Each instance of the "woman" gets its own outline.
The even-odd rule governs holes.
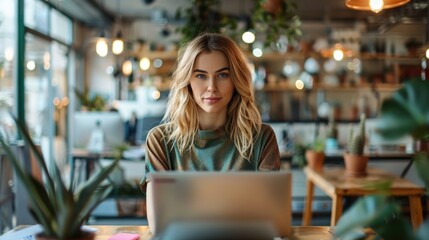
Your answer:
[[[199,36],[192,40],[179,51],[178,62],[173,77],[167,109],[164,119],[164,123],[152,129],[147,136],[146,149],[146,174],[155,171],[172,170],[213,171],[246,170],[278,170],[280,166],[280,156],[274,132],[270,126],[261,122],[261,116],[256,107],[252,85],[251,72],[245,56],[234,41],[220,34],[207,33]],[[141,189],[145,190],[147,183],[147,198],[149,227],[151,220],[151,185],[144,176]]]

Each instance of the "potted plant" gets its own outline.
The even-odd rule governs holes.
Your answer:
[[[280,38],[284,36],[288,39],[289,43],[297,39],[302,35],[300,18],[297,13],[297,6],[294,1],[286,0],[256,0],[255,7],[251,18],[256,29],[266,34],[264,45],[265,47],[276,46]]]
[[[20,160],[14,153],[7,141],[0,136],[1,146],[6,154],[18,179],[23,182],[25,189],[30,197],[29,202],[30,212],[33,216],[36,222],[40,224],[43,231],[36,236],[36,239],[57,240],[83,240],[87,240],[94,239],[95,233],[82,230],[83,225],[94,208],[109,195],[113,187],[110,184],[102,185],[103,182],[115,168],[118,164],[118,159],[108,166],[93,174],[89,180],[75,188],[71,182],[68,188],[63,181],[58,167],[54,162],[48,166],[45,161],[44,157],[33,142],[25,125],[13,116],[13,118],[23,138],[28,145],[30,150],[34,155],[41,170],[44,182],[40,182],[32,176],[32,174],[24,170]]]
[[[90,97],[88,92],[86,91],[81,92],[77,89],[75,89],[75,93],[82,105],[82,109],[86,111],[101,111],[105,110],[106,104],[106,99],[104,99],[101,95],[97,94],[93,97],[92,98]]]
[[[356,236],[357,230],[369,227],[376,232],[379,237],[386,240],[393,239],[398,239],[421,240],[426,239],[429,234],[429,221],[426,221],[414,232],[409,221],[400,213],[400,206],[397,202],[389,200],[386,195],[379,194],[361,198],[342,216],[335,229],[335,236],[344,239],[356,239],[347,237]],[[417,142],[427,142],[429,139],[429,101],[429,81],[413,80],[404,83],[403,87],[398,90],[389,98],[384,101],[381,107],[380,115],[378,119],[377,130],[385,139],[394,140],[406,136],[410,136]],[[428,150],[417,149],[413,159],[417,171],[427,190],[429,187],[429,155]]]
[[[303,144],[299,143],[295,143],[293,150],[293,154],[291,160],[293,165],[294,165],[300,168],[304,168],[307,164],[307,162],[305,157],[305,153],[307,149],[307,146]]]
[[[313,143],[309,144],[296,144],[294,148],[294,152],[292,158],[292,163],[300,168],[303,168],[308,165],[311,168],[317,171],[322,170],[324,162],[325,157],[324,150],[325,141],[320,138],[316,138]]]
[[[235,30],[237,27],[237,23],[235,19],[219,11],[220,4],[219,0],[189,0],[189,7],[184,8],[178,8],[176,12],[176,19],[184,21],[184,24],[178,27],[176,31],[180,33],[182,37],[181,43],[185,43],[194,38],[202,32],[210,32],[219,33],[225,30]]]
[[[350,127],[349,138],[347,146],[347,151],[343,154],[345,165],[345,174],[349,176],[358,177],[365,176],[366,174],[367,165],[369,158],[367,155],[364,155],[365,137],[365,123],[366,121],[365,114],[361,114],[360,121],[358,130],[355,133],[353,127]]]
[[[325,149],[325,143],[324,139],[318,138],[316,138],[313,143],[308,146],[306,151],[305,152],[305,156],[307,163],[309,167],[316,171],[322,171],[323,169],[324,162],[325,158],[324,147]]]

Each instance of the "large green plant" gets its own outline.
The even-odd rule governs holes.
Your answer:
[[[264,45],[266,47],[277,43],[281,36],[286,36],[289,41],[291,42],[297,39],[302,35],[300,18],[297,13],[297,4],[292,0],[255,0],[255,8],[252,15],[252,20],[256,29],[266,34]]]
[[[7,141],[0,136],[1,146],[6,153],[18,178],[23,184],[29,196],[29,205],[30,211],[34,218],[42,227],[44,235],[58,239],[68,239],[82,235],[81,227],[87,219],[94,208],[109,195],[113,187],[110,185],[102,185],[103,182],[118,164],[118,159],[108,166],[93,174],[89,180],[82,184],[75,190],[72,182],[68,188],[63,181],[62,177],[57,165],[53,163],[49,165],[49,170],[43,156],[32,140],[25,125],[15,118],[14,119],[18,128],[24,139],[37,160],[39,166],[43,175],[44,183],[41,183],[25,170],[17,156],[16,156]]]
[[[372,228],[380,237],[386,240],[395,239],[420,240],[426,239],[429,234],[429,222],[427,221],[422,224],[418,230],[414,232],[409,222],[405,220],[399,211],[399,204],[389,199],[384,195],[375,195],[359,199],[341,218],[336,228],[335,233],[336,237],[350,237],[347,239],[355,239],[355,235],[357,229],[368,227]],[[402,88],[397,91],[389,98],[383,102],[377,128],[379,132],[384,138],[393,140],[405,136],[412,136],[415,141],[428,140],[429,132],[429,81],[413,80],[404,84]],[[415,166],[420,177],[428,190],[429,184],[429,152],[417,152],[414,157]]]
[[[184,24],[178,27],[177,31],[181,33],[182,37],[181,43],[185,43],[199,35],[200,33],[205,32],[220,33],[227,28],[234,30],[237,28],[237,23],[235,19],[219,11],[220,5],[219,0],[189,0],[189,7],[183,8],[179,8],[176,12],[176,18],[184,21]]]

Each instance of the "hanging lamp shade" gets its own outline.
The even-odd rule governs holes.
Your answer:
[[[365,10],[377,12],[386,9],[398,7],[405,4],[409,2],[410,0],[359,0],[346,0],[346,6],[353,9],[360,10]],[[371,5],[371,1],[376,2],[380,2],[382,3],[380,9],[374,9]]]

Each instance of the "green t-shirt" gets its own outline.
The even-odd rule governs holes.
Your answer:
[[[246,171],[271,170],[276,170],[280,169],[280,156],[276,138],[274,132],[270,126],[266,124],[262,124],[261,131],[255,142],[251,158],[247,160],[242,157],[235,146],[233,141],[229,136],[224,127],[219,128],[215,130],[199,130],[194,147],[180,155],[178,148],[173,142],[167,140],[168,133],[164,124],[154,128],[148,133],[146,145],[145,175],[141,182],[143,188],[146,182],[146,177],[148,173],[156,171],[174,170],[185,171],[229,171],[242,170]]]

